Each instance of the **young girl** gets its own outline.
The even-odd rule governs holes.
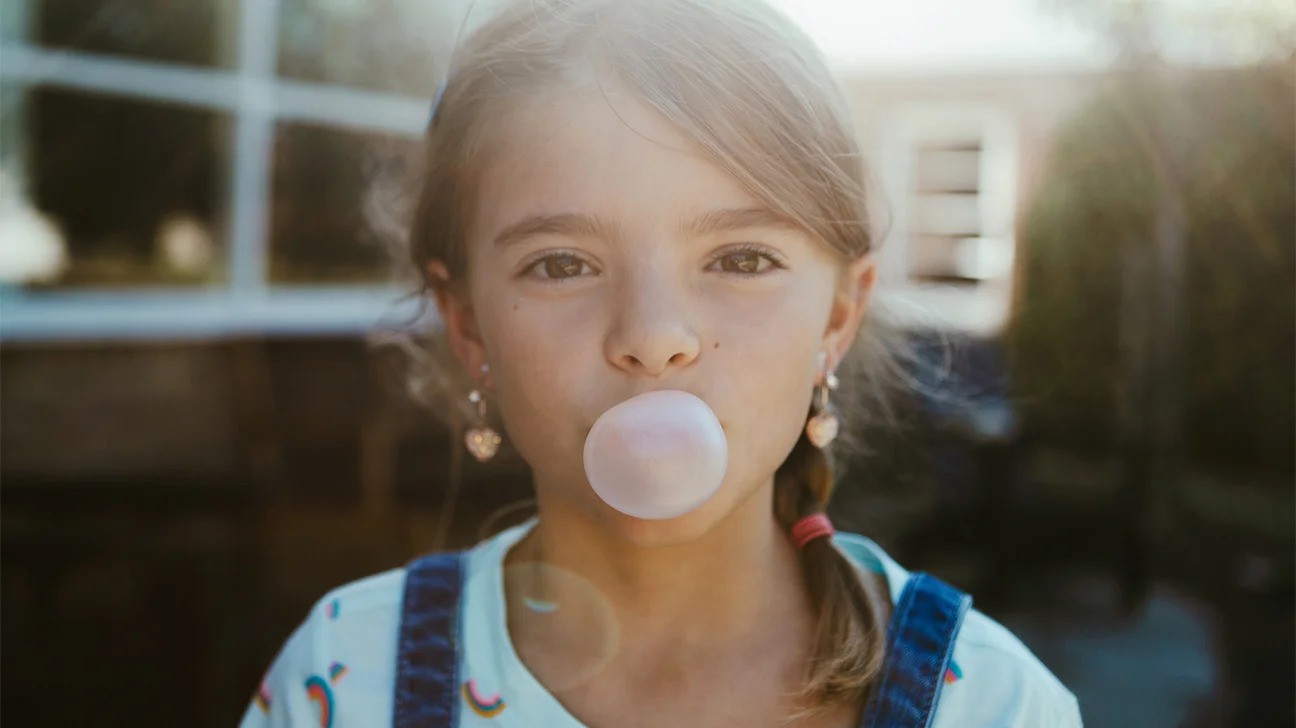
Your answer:
[[[473,408],[500,414],[503,434],[477,422],[464,444],[484,460],[505,436],[532,470],[539,516],[461,553],[430,556],[328,593],[283,648],[245,714],[243,726],[937,726],[942,728],[1080,726],[1075,698],[1006,630],[970,607],[970,598],[928,576],[908,573],[865,537],[834,533],[823,512],[833,485],[830,451],[840,416],[861,415],[862,406],[844,407],[852,377],[876,388],[876,338],[866,323],[875,272],[862,162],[845,105],[814,47],[785,18],[756,0],[521,0],[463,40],[427,131],[427,167],[411,232],[411,256],[439,309],[448,346],[471,383]],[[695,394],[714,412],[727,442],[727,464],[715,495],[676,518],[637,519],[607,505],[592,489],[582,457],[592,426],[610,407],[657,389]]]

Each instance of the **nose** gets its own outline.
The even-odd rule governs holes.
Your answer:
[[[629,373],[659,377],[671,370],[688,366],[698,357],[700,348],[699,339],[689,319],[685,296],[659,277],[643,276],[635,281],[627,281],[619,295],[620,303],[605,345],[607,358],[615,366]]]

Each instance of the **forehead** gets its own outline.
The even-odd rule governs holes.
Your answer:
[[[489,237],[516,220],[532,214],[585,213],[605,217],[630,230],[646,230],[670,224],[691,213],[710,209],[756,207],[761,203],[729,175],[715,165],[669,121],[628,90],[613,86],[601,92],[597,89],[563,91],[515,106],[490,137],[491,152],[482,171],[472,237]]]

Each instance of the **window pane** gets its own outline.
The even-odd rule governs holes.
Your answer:
[[[28,0],[36,5],[31,32],[40,45],[200,66],[230,67],[236,59],[239,0],[37,0]]]
[[[912,238],[909,248],[909,273],[913,278],[931,280],[949,280],[959,278],[958,253],[961,238],[954,237],[927,235],[919,235]]]
[[[1005,240],[986,238],[931,235],[919,235],[912,239],[909,253],[910,275],[914,278],[949,282],[990,280],[1011,274],[1012,260],[1011,244]]]
[[[0,4],[0,40],[7,41],[20,41],[26,39],[29,13],[30,10],[24,2],[6,2]]]
[[[462,0],[381,0],[377,2],[362,0],[282,0],[280,8],[279,73],[286,77],[431,98],[439,82],[439,69],[444,66],[466,7]]]
[[[55,226],[68,254],[68,268],[49,282],[60,285],[214,284],[225,280],[225,206],[230,128],[228,119],[218,114],[176,106],[35,87],[26,93],[21,143],[30,206]]]
[[[916,180],[919,192],[928,193],[953,192],[977,192],[980,184],[981,153],[979,149],[964,150],[952,149],[918,149],[916,161]]]
[[[6,174],[16,174],[20,164],[20,141],[22,132],[24,91],[19,85],[11,83],[0,83],[0,167]]]
[[[962,237],[979,237],[981,228],[980,221],[979,198],[978,194],[926,194],[916,196],[912,228],[918,233],[930,233]]]
[[[421,142],[414,139],[287,123],[277,127],[274,164],[270,271],[272,281],[283,283],[389,283],[392,262],[395,258],[387,246],[387,239],[367,214],[375,200],[390,199],[400,171],[398,162],[417,158]],[[381,205],[382,212],[399,214]]]

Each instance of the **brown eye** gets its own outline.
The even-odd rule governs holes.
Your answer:
[[[764,246],[750,243],[729,247],[715,254],[712,258],[707,270],[742,278],[762,277],[789,267],[779,252]]]
[[[521,275],[525,277],[551,281],[563,281],[581,277],[586,268],[597,275],[597,270],[583,258],[569,253],[554,253],[537,260],[526,268]]]
[[[757,252],[746,251],[725,255],[721,260],[721,268],[724,272],[744,274],[754,274],[762,271],[760,266],[763,256]]]
[[[546,277],[553,278],[562,278],[573,277],[579,275],[585,263],[579,259],[572,256],[555,256],[546,259],[544,262]]]

